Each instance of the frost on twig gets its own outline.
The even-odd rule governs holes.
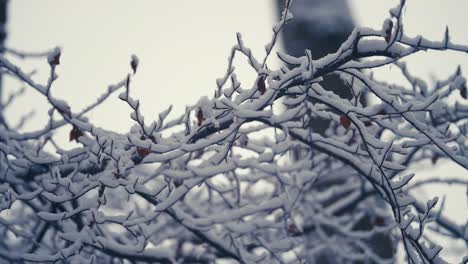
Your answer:
[[[451,161],[464,169],[468,168],[466,131],[467,125],[466,81],[459,69],[447,79],[430,84],[414,76],[401,59],[424,50],[447,50],[468,52],[468,46],[453,43],[447,34],[441,42],[404,35],[402,28],[402,11],[405,1],[401,1],[380,30],[357,28],[335,53],[317,59],[307,50],[301,58],[277,53],[283,64],[278,70],[266,64],[282,28],[292,17],[288,3],[279,24],[274,26],[272,41],[266,45],[264,58],[256,58],[239,34],[229,56],[226,74],[217,80],[214,98],[203,97],[197,102],[191,102],[184,113],[177,117],[170,116],[171,107],[158,115],[144,118],[140,111],[140,102],[131,94],[132,74],[127,75],[81,112],[71,109],[66,102],[55,97],[52,90],[61,52],[56,49],[47,56],[51,77],[45,86],[36,82],[16,65],[1,57],[0,67],[45,97],[51,108],[48,121],[43,128],[27,133],[14,129],[3,121],[0,126],[0,229],[3,238],[0,242],[0,258],[10,261],[49,262],[63,261],[84,263],[107,262],[117,259],[153,263],[211,263],[217,259],[232,259],[242,263],[302,263],[332,254],[336,263],[363,262],[394,263],[394,256],[378,256],[369,240],[382,234],[394,238],[393,249],[399,243],[403,246],[409,263],[440,263],[443,250],[431,236],[434,232],[467,243],[467,228],[445,214],[443,203],[436,198],[426,201],[414,196],[412,190],[428,184],[454,184],[467,187],[466,179],[449,178],[419,179],[418,173],[407,173],[410,165],[427,161],[437,164],[441,160]],[[84,116],[100,105],[118,90],[122,90],[119,97],[131,110],[130,118],[136,123],[127,134],[119,134],[96,126]],[[399,69],[408,84],[388,84],[373,78],[368,70],[390,64]],[[323,76],[334,73],[340,76],[352,91],[353,99],[344,99],[320,85]],[[257,76],[254,84],[240,83],[233,63],[235,55],[244,56]],[[58,128],[70,127],[69,139],[77,143],[73,149],[62,149],[52,138]],[[310,130],[315,117],[330,120],[329,128],[321,135]],[[363,107],[358,97],[372,94],[377,100]],[[2,111],[22,93],[18,91],[2,104]],[[133,75],[137,72],[138,58],[132,55],[130,64]],[[455,104],[444,99],[452,95],[460,97]],[[371,221],[366,230],[359,229],[363,221]],[[272,106],[280,104],[281,112]],[[293,156],[299,149],[302,155]]]

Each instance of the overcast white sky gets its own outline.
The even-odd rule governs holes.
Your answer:
[[[194,104],[201,95],[212,95],[215,85],[215,79],[224,74],[229,50],[234,43],[236,32],[241,32],[247,45],[260,57],[264,54],[264,45],[271,37],[271,27],[275,19],[273,1],[247,1],[152,1],[146,0],[134,1],[112,0],[99,1],[87,0],[76,1],[46,0],[37,1],[17,0],[10,2],[10,6],[7,42],[9,46],[29,51],[47,50],[58,45],[63,48],[61,64],[58,70],[59,77],[52,92],[58,97],[70,100],[72,109],[81,108],[105,91],[107,86],[120,80],[129,72],[130,55],[134,53],[141,59],[138,72],[133,81],[133,96],[140,99],[147,119],[164,109],[170,104],[174,104],[176,113],[182,111],[187,104]],[[442,38],[446,25],[450,26],[454,41],[468,43],[468,30],[462,22],[463,10],[468,10],[468,1],[458,0],[413,0],[408,2],[405,13],[405,31],[411,35],[423,35],[437,39]],[[423,74],[434,73],[443,77],[454,69],[458,63],[467,63],[467,55],[433,53],[418,55],[411,65],[414,72]],[[349,0],[359,24],[380,29],[383,20],[387,17],[389,8],[396,4],[397,0]],[[98,124],[109,126],[122,132],[127,131],[131,121],[128,117],[129,111],[126,105],[116,100],[111,100],[89,116]],[[35,79],[44,81],[47,77],[47,63],[43,60],[33,64],[29,59],[24,64],[27,69],[40,69]],[[245,85],[253,82],[254,74],[245,67],[245,60],[239,60],[239,78]],[[17,106],[24,111],[24,105],[35,105],[39,98],[32,90]],[[46,117],[43,104],[39,110],[34,121],[29,128],[37,127]],[[391,71],[386,71],[387,79],[391,76]],[[14,110],[13,117],[22,112]],[[114,122],[116,117],[120,118],[119,122]]]
[[[135,53],[140,59],[138,73],[133,80],[133,96],[139,98],[148,119],[173,103],[177,112],[183,111],[186,104],[194,104],[201,95],[211,95],[215,86],[215,79],[224,74],[230,49],[236,39],[236,32],[243,32],[246,42],[256,53],[263,52],[263,45],[269,40],[274,9],[264,1],[233,1],[229,4],[224,1],[90,1],[17,1],[11,2],[9,41],[11,46],[27,50],[44,50],[57,45],[63,47],[62,62],[58,72],[60,77],[53,90],[57,96],[72,99],[72,109],[82,107],[106,90],[107,85],[116,82],[125,77],[129,70],[130,54]],[[128,107],[117,99],[103,106],[91,115],[92,119],[100,124],[112,127],[122,132],[127,131],[130,123]],[[118,123],[110,118],[121,117]]]
[[[56,97],[68,100],[75,111],[92,102],[107,89],[107,85],[121,81],[130,70],[130,55],[134,53],[140,58],[139,70],[132,83],[132,94],[141,101],[147,121],[157,117],[157,113],[173,104],[177,113],[181,112],[187,104],[194,104],[200,96],[213,94],[216,79],[224,74],[230,49],[235,42],[235,32],[241,32],[247,45],[253,50],[254,55],[263,56],[265,43],[271,38],[271,27],[275,19],[273,0],[199,1],[164,1],[82,0],[78,1],[46,0],[37,1],[25,0],[10,1],[8,24],[8,46],[27,51],[44,51],[59,45],[62,49],[61,64],[58,68],[59,78],[51,91]],[[405,9],[405,30],[408,35],[422,35],[435,39],[442,39],[447,24],[454,42],[468,43],[468,30],[465,20],[468,0],[410,0]],[[468,54],[463,54],[433,52],[419,54],[409,61],[409,65],[414,72],[425,77],[432,75],[443,77],[453,72],[458,64],[462,64],[463,71],[468,72]],[[88,116],[93,123],[125,133],[131,124],[128,106],[115,97]],[[358,24],[379,29],[390,8],[397,4],[397,0],[349,0]],[[37,93],[30,91],[8,111],[10,120],[15,120],[29,108],[35,108],[38,113],[27,129],[33,129],[44,124],[48,107]],[[26,61],[14,60],[28,70],[38,69],[35,79],[44,83],[47,77],[47,64],[46,60]],[[256,76],[245,66],[245,60],[238,60],[239,80],[249,87]],[[388,69],[380,75],[388,80],[396,78],[397,69]],[[448,165],[449,172],[468,176],[464,170]],[[7,79],[7,92],[19,88],[19,84]],[[70,128],[65,127],[60,133],[64,139]],[[467,219],[468,214],[460,211],[460,220]]]

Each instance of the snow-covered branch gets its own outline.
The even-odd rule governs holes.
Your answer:
[[[460,69],[453,75],[432,85],[415,76],[402,60],[422,50],[447,50],[468,52],[468,46],[452,43],[448,29],[443,40],[437,41],[404,35],[402,12],[405,0],[393,9],[381,30],[357,28],[335,53],[316,59],[307,49],[301,58],[277,53],[284,65],[274,70],[267,62],[282,28],[293,18],[288,0],[281,20],[273,29],[272,41],[265,46],[266,57],[256,59],[239,33],[229,56],[226,74],[218,79],[214,98],[203,97],[191,105],[178,117],[172,117],[171,107],[154,118],[141,115],[139,100],[131,94],[132,76],[137,73],[138,57],[132,56],[130,73],[82,110],[78,111],[53,95],[56,67],[60,67],[60,49],[55,49],[47,55],[51,76],[45,85],[36,82],[15,64],[1,56],[0,67],[38,92],[50,104],[49,121],[36,131],[24,133],[2,122],[0,130],[0,230],[4,239],[0,242],[0,257],[10,261],[53,262],[63,260],[80,263],[108,262],[117,258],[136,262],[181,263],[185,261],[211,263],[217,259],[232,259],[242,263],[303,263],[333,252],[338,263],[370,260],[374,263],[394,263],[394,256],[381,256],[370,242],[375,236],[385,236],[394,250],[399,242],[404,246],[409,263],[444,263],[439,253],[443,249],[432,241],[430,232],[450,235],[451,239],[468,242],[468,228],[451,219],[437,204],[437,198],[422,202],[411,190],[430,184],[455,184],[467,187],[467,178],[444,177],[414,181],[421,175],[408,173],[409,165],[446,159],[468,170],[466,127],[467,123],[466,81]],[[131,109],[131,118],[136,123],[128,133],[120,134],[96,126],[85,116],[120,89],[120,99]],[[408,84],[389,84],[372,78],[370,70],[390,64],[397,66]],[[234,63],[234,55],[244,56],[258,77],[250,87],[244,87],[237,79]],[[328,75],[337,75],[343,80],[343,89],[352,89],[353,99],[345,99],[323,86],[322,79]],[[69,140],[78,142],[78,147],[64,150],[53,141],[54,131],[63,126],[70,127]],[[330,120],[325,134],[314,131],[314,123],[319,119]],[[11,94],[0,109],[4,109],[22,93]],[[21,57],[39,56],[10,50]],[[444,99],[458,93],[455,104]],[[377,99],[361,104],[363,97]]]

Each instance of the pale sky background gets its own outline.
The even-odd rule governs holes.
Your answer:
[[[271,27],[277,18],[272,0],[200,1],[161,1],[85,0],[75,1],[53,0],[14,0],[9,3],[7,46],[26,51],[45,51],[59,45],[62,49],[61,64],[57,69],[59,77],[52,89],[53,95],[70,103],[72,110],[76,111],[93,102],[98,96],[106,91],[108,85],[122,80],[130,70],[129,62],[131,54],[136,54],[140,59],[140,65],[132,83],[132,96],[141,101],[143,113],[147,121],[157,118],[157,114],[173,103],[175,113],[182,113],[186,105],[193,105],[203,95],[212,96],[215,86],[215,80],[224,74],[230,49],[236,40],[236,32],[241,32],[247,46],[251,48],[254,55],[264,58],[264,46],[271,38]],[[436,40],[442,40],[446,25],[449,25],[452,42],[468,44],[468,30],[465,19],[468,8],[468,0],[408,0],[404,13],[405,33],[411,36],[421,35]],[[408,61],[411,71],[429,80],[431,75],[444,78],[455,71],[457,65],[461,64],[466,77],[468,72],[468,54],[448,52],[422,52]],[[128,106],[114,96],[88,116],[93,123],[120,132],[127,132],[132,123]],[[397,4],[397,0],[349,0],[357,24],[379,29],[390,8]],[[14,124],[17,118],[31,109],[37,109],[35,117],[24,129],[33,130],[44,126],[49,106],[37,92],[30,90],[9,109],[7,118]],[[47,60],[22,60],[11,58],[26,71],[38,70],[34,80],[45,83],[48,73]],[[236,60],[239,80],[247,87],[251,86],[256,76],[247,66],[245,59]],[[467,198],[462,195],[460,200],[454,200],[448,208],[457,214],[457,222],[463,223],[468,219]],[[445,166],[432,172],[468,177],[467,171],[447,162]],[[398,80],[397,69],[386,69],[377,75],[388,80]],[[58,141],[68,145],[66,138],[70,128],[66,127],[59,131]],[[7,78],[5,85],[8,93],[19,88],[19,84]],[[449,192],[456,191],[464,194],[464,190],[450,187]]]

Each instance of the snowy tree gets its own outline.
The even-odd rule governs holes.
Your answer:
[[[273,26],[273,38],[265,46],[266,56],[255,57],[239,33],[228,59],[227,73],[216,81],[217,86],[212,97],[202,97],[179,116],[171,114],[171,107],[154,118],[142,116],[139,101],[131,95],[132,79],[138,72],[138,56],[131,55],[129,74],[113,85],[99,98],[80,111],[71,108],[67,102],[53,95],[62,50],[57,47],[46,54],[30,54],[8,49],[4,50],[25,57],[43,57],[50,67],[49,79],[44,84],[34,81],[30,74],[2,56],[0,62],[2,73],[15,77],[47,99],[50,106],[49,121],[36,131],[25,132],[0,120],[0,259],[11,262],[106,263],[219,263],[223,260],[235,263],[320,263],[321,258],[333,258],[336,263],[395,263],[396,254],[385,258],[376,253],[368,241],[378,234],[392,238],[392,252],[400,245],[408,263],[446,263],[441,256],[442,249],[436,238],[441,235],[453,241],[468,242],[468,224],[461,225],[446,214],[436,195],[428,201],[416,198],[411,190],[427,184],[447,184],[468,185],[468,177],[419,179],[417,174],[407,172],[410,165],[427,161],[448,160],[467,170],[467,123],[466,82],[460,68],[447,78],[430,84],[413,75],[403,61],[405,57],[427,50],[448,50],[468,53],[468,46],[452,43],[448,29],[441,41],[432,41],[420,36],[412,37],[404,34],[402,11],[406,3],[402,0],[384,19],[382,29],[356,28],[334,53],[316,57],[307,49],[299,57],[277,52],[282,64],[277,70],[267,64],[283,26],[294,19],[288,0],[279,22]],[[130,118],[136,123],[127,134],[119,134],[92,124],[85,116],[117,92],[120,98],[132,111]],[[373,77],[372,70],[388,65],[398,67],[407,84],[385,83]],[[236,77],[234,56],[244,56],[258,77],[253,84],[244,83]],[[335,74],[346,84],[353,97],[345,99],[322,86],[322,79]],[[66,149],[56,143],[52,135],[61,127],[69,127],[69,140],[77,143],[76,148]],[[316,118],[329,120],[329,124],[322,134],[313,130]],[[22,94],[20,90],[1,102],[1,111]],[[370,221],[366,230],[358,228],[363,219]],[[300,147],[301,155],[291,156]],[[362,97],[371,98],[365,106]]]

